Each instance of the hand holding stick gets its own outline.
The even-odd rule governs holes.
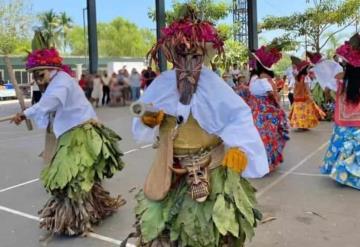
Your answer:
[[[22,113],[16,113],[18,114],[2,117],[0,118],[0,122],[3,122],[10,121],[10,123],[14,122],[17,125],[19,125],[22,121],[26,119],[25,115]]]

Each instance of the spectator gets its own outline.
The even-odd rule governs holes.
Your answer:
[[[235,63],[234,62],[232,70],[230,70],[230,74],[232,75],[233,81],[236,84],[238,82],[239,74],[240,76],[240,71],[238,67],[238,65],[239,64]]]
[[[244,81],[247,83],[245,84],[249,83],[250,78],[250,74],[248,65],[245,61],[245,64],[244,62],[241,71],[240,69],[240,74],[244,77]]]
[[[94,79],[93,75],[89,74],[88,73],[85,77],[86,84],[85,89],[85,94],[88,99],[91,100],[91,96],[93,89],[93,79]]]
[[[42,95],[42,94],[38,85],[34,80],[31,84],[32,93],[32,97],[31,104],[33,105],[40,101],[40,99]]]
[[[107,72],[104,72],[104,73],[101,79],[103,84],[103,91],[102,104],[103,106],[109,104],[110,98],[110,86],[109,88],[110,81],[110,77],[108,77]]]
[[[152,82],[156,77],[156,73],[154,72],[150,66],[148,66],[147,70],[145,70],[143,75],[145,82],[145,86],[146,88],[149,87]]]
[[[100,76],[97,74],[93,80],[93,89],[91,95],[91,100],[92,104],[95,103],[95,107],[97,107],[99,106],[99,102],[102,96],[102,85],[103,87]]]
[[[276,75],[274,80],[277,88],[278,93],[279,92],[284,88],[285,82],[281,77],[280,75]]]
[[[233,81],[232,77],[229,71],[229,69],[226,69],[222,76],[223,79],[231,88],[235,89],[235,85]]]
[[[141,77],[136,68],[133,68],[131,72],[130,78],[129,78],[131,89],[132,100],[135,101],[139,99],[140,95]]]
[[[86,81],[86,77],[85,74],[82,74],[80,80],[79,81],[79,85],[85,92],[86,88],[86,83],[87,85]]]
[[[296,71],[296,68],[293,64],[293,66],[288,68],[285,72],[286,77],[288,81],[288,98],[291,105],[293,104],[294,98],[294,91],[295,81],[295,77],[294,75]]]

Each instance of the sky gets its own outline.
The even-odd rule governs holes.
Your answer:
[[[108,22],[120,16],[129,21],[134,23],[140,27],[155,30],[155,23],[147,17],[148,10],[155,7],[155,0],[96,0],[97,8],[97,22]],[[32,7],[34,14],[40,13],[52,9],[56,12],[66,12],[73,20],[76,24],[82,26],[83,24],[83,10],[86,6],[86,0],[28,0],[32,3]],[[297,12],[301,12],[308,7],[313,6],[305,0],[257,0],[258,19],[259,23],[264,17],[271,15],[276,16],[285,16]],[[280,34],[278,31],[268,31],[260,34],[261,38],[267,41],[269,41]],[[171,7],[172,0],[165,0],[165,5],[166,9],[172,8]],[[227,19],[221,22],[232,23],[232,17],[230,14]],[[232,0],[226,0],[231,4]]]
[[[156,25],[147,17],[148,10],[155,7],[155,0],[97,0],[97,18],[98,22],[108,22],[117,17],[120,16],[136,24],[140,27],[154,29]],[[83,10],[86,6],[86,0],[31,0],[34,14],[52,9],[57,12],[61,12],[65,11],[78,25],[83,25]],[[258,0],[258,15],[259,20],[268,15],[273,15],[278,16],[291,14],[291,13],[304,10],[307,5],[305,0]],[[165,0],[166,9],[171,8],[171,0]],[[231,22],[232,20],[231,15],[226,22]],[[231,4],[231,0],[227,0]]]

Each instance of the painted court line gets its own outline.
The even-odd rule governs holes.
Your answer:
[[[292,172],[290,175],[306,176],[313,177],[328,177],[328,175],[322,174],[306,173],[297,172]],[[278,172],[282,174],[285,173],[287,172],[285,171],[280,171]]]
[[[256,197],[259,198],[283,180],[289,175],[290,175],[297,169],[303,165],[316,154],[328,145],[328,141],[324,143],[321,146],[313,152],[308,155],[302,160],[297,164],[289,170],[284,173],[279,177],[264,188],[260,190],[256,193]]]
[[[41,220],[39,217],[25,213],[20,211],[5,207],[0,205],[0,210],[3,211],[19,216],[33,220],[40,222]],[[100,240],[111,243],[116,245],[120,245],[122,243],[120,240],[112,238],[102,235],[94,233],[90,233],[86,235],[92,238]],[[135,245],[127,243],[129,244],[125,245],[128,247],[135,247]]]
[[[36,182],[40,179],[38,178],[34,179],[33,179],[22,183],[5,188],[0,190],[0,193],[16,188],[26,185],[31,183]],[[138,151],[138,150],[147,148],[152,146],[152,144],[148,145],[142,146],[140,148],[132,149],[125,152],[124,151],[124,155],[129,154],[133,152]]]
[[[0,193],[3,192],[19,187],[35,182],[39,180],[39,178],[35,178],[37,179],[33,179],[19,184],[5,188],[0,190]]]

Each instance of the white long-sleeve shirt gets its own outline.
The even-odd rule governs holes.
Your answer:
[[[92,107],[86,98],[83,91],[75,80],[65,72],[53,70],[55,71],[51,71],[51,76],[54,76],[46,89],[39,102],[24,111],[25,116],[33,120],[36,124],[38,128],[45,128],[49,125],[50,113],[55,112],[55,116],[53,126],[55,136],[58,137],[68,130],[91,119],[96,119],[96,114]]]
[[[179,102],[179,93],[177,89],[176,75],[174,70],[164,72],[154,80],[150,86],[145,92],[140,101],[147,104],[152,103],[155,108],[162,110],[167,114],[176,117],[181,115],[186,123],[190,113],[196,119],[201,127],[210,134],[214,134],[220,137],[227,147],[237,147],[246,153],[249,163],[242,175],[245,177],[256,178],[261,177],[269,172],[267,156],[264,145],[254,124],[253,117],[250,109],[246,103],[212,71],[204,67],[201,71],[196,92],[193,96],[189,105],[184,105]],[[133,134],[135,139],[139,142],[152,142],[158,129],[145,126],[138,117],[133,119]]]

